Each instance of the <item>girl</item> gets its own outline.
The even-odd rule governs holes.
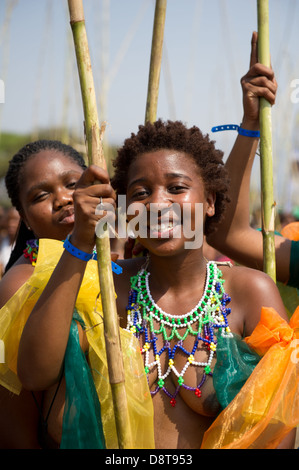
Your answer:
[[[90,268],[86,271],[86,263],[65,252],[61,257],[62,243],[72,231],[74,238],[75,211],[78,218],[77,231],[83,250],[87,251],[99,217],[95,215],[95,209],[100,201],[114,205],[115,196],[106,171],[95,167],[86,168],[83,158],[72,148],[55,141],[39,141],[27,145],[16,154],[10,163],[6,178],[7,189],[13,204],[19,211],[22,221],[17,243],[6,273],[0,285],[0,303],[2,307],[0,319],[1,338],[5,346],[5,364],[0,365],[1,384],[14,394],[9,393],[1,386],[1,446],[5,448],[57,448],[61,446],[83,447],[82,440],[87,438],[89,446],[103,448],[107,444],[114,445],[115,429],[108,423],[106,443],[103,434],[100,407],[87,362],[89,357],[82,356],[81,350],[87,353],[88,345],[82,326],[83,322],[78,312],[80,308],[99,323],[101,308],[97,275],[96,261],[91,261]],[[17,358],[20,338],[24,325],[45,285],[55,297],[62,289],[64,300],[55,307],[58,318],[54,318],[45,311],[44,322],[38,334],[41,340],[41,350],[35,350],[34,356],[43,355],[44,347],[48,341],[48,332],[52,330],[58,340],[56,354],[48,356],[49,362],[57,366],[55,379],[48,381],[47,371],[48,365],[44,364],[40,372],[42,381],[37,388],[31,381],[31,376],[21,372],[17,377]],[[134,351],[129,358],[135,370],[141,369],[141,379],[136,380],[136,386],[143,392],[141,381],[147,386],[140,359],[139,367],[134,361]],[[109,395],[106,372],[101,369],[99,377],[103,377],[104,383],[101,387],[101,396]],[[71,317],[66,320],[70,304],[73,313],[76,304],[75,320]],[[35,331],[30,325],[35,317],[34,310],[28,321],[28,331]],[[84,274],[86,281],[79,294],[77,288],[82,282]],[[105,417],[110,413],[109,406],[105,407]],[[45,238],[53,240],[43,247]],[[23,358],[22,345],[18,354]],[[28,240],[24,254],[24,240]],[[140,432],[140,426],[136,425],[136,433]],[[144,445],[140,437],[137,445]],[[26,338],[27,325],[23,334]],[[45,336],[41,337],[45,326]],[[58,345],[64,342],[61,350]],[[61,260],[55,268],[60,255]],[[65,409],[65,400],[69,405]],[[74,414],[74,405],[78,412]],[[99,337],[96,345],[100,345]]]
[[[278,290],[272,280],[263,273],[242,267],[218,266],[204,258],[201,244],[189,245],[200,231],[207,235],[221,218],[227,199],[228,182],[222,161],[222,152],[215,149],[214,144],[195,127],[189,129],[180,122],[158,122],[140,127],[138,133],[125,141],[116,161],[113,185],[118,194],[127,194],[128,220],[132,223],[132,203],[144,210],[143,219],[139,218],[140,241],[149,253],[149,257],[121,261],[123,273],[115,278],[118,311],[122,330],[139,340],[149,387],[153,397],[155,447],[160,448],[200,448],[205,434],[221,410],[230,402],[259,360],[254,353],[247,364],[249,351],[239,355],[238,365],[228,378],[221,351],[227,341],[231,345],[241,344],[239,338],[250,336],[260,319],[262,307],[273,308],[284,322],[287,318]],[[99,177],[98,170],[91,167],[80,177],[73,195],[75,218],[71,235],[54,271],[29,316],[21,338],[18,356],[18,375],[24,387],[33,391],[50,389],[57,384],[62,373],[75,304],[87,264],[82,258],[82,253],[91,254],[95,241],[95,209],[100,199],[99,185],[94,184]],[[165,210],[179,207],[182,217],[175,217],[171,211],[165,224]],[[85,333],[79,324],[80,343],[83,350],[87,350]],[[222,385],[237,374],[239,383],[232,382],[230,391]],[[282,446],[291,447],[294,435],[290,435]],[[199,203],[202,210],[202,226],[196,213]],[[104,185],[106,198],[112,194],[111,187]],[[153,210],[157,216],[155,226],[151,225]],[[185,236],[186,223],[192,230]],[[276,446],[282,440],[281,436],[274,441]]]
[[[34,270],[34,266],[29,257],[24,258],[23,253],[27,241],[44,236],[60,239],[65,238],[73,226],[73,220],[64,224],[60,214],[67,209],[73,211],[72,195],[76,183],[86,167],[82,156],[72,148],[55,141],[43,141],[28,144],[17,153],[10,162],[5,182],[12,203],[22,217],[17,242],[6,269],[7,273],[1,282],[0,289],[0,304],[2,308],[6,303],[31,276]],[[1,437],[0,441],[3,448],[39,448],[37,433],[38,409],[30,393],[23,389],[19,395],[10,394],[1,386]],[[41,403],[41,394],[36,394],[37,406],[48,407],[54,393],[50,390],[44,394],[42,406]],[[61,387],[53,412],[63,395]],[[68,167],[62,174],[63,163]],[[61,171],[61,178],[57,178],[57,171]],[[48,219],[42,216],[47,212]],[[47,210],[38,208],[48,206]]]

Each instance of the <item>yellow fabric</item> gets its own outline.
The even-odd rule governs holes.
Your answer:
[[[259,353],[264,355],[243,387],[232,402],[225,408],[205,434],[202,444],[203,449],[275,449],[288,432],[299,425],[299,308],[298,306],[288,325],[273,309],[262,308],[261,320],[250,337],[246,338],[246,342]]]
[[[0,384],[14,393],[19,394],[22,387],[16,373],[18,348],[21,335],[27,319],[50,277],[63,251],[62,242],[44,239],[39,241],[39,250],[37,263],[32,276],[7,303],[0,311],[0,338],[5,344],[5,364],[0,364]],[[87,335],[90,346],[89,358],[95,384],[101,404],[103,426],[107,448],[117,448],[117,438],[112,403],[111,390],[109,382],[103,330],[102,309],[99,293],[98,267],[96,261],[89,261],[87,266],[82,284],[77,298],[76,307],[87,328]],[[138,342],[132,335],[121,328],[120,333],[125,371],[125,379],[132,436],[133,448],[142,449],[149,449],[154,448],[153,415],[153,406]]]

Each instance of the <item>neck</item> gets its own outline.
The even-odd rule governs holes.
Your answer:
[[[151,274],[151,283],[163,289],[166,287],[176,288],[180,288],[187,286],[191,287],[194,284],[198,285],[201,278],[204,283],[205,278],[207,262],[203,255],[202,250],[186,250],[182,255],[174,257],[162,257],[151,254],[149,258],[149,263],[147,269]]]

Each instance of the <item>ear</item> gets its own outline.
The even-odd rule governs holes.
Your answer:
[[[28,229],[28,230],[32,230],[31,229],[27,221],[25,216],[24,215],[22,210],[19,211],[19,212],[21,220],[22,220],[25,225]]]
[[[215,210],[216,194],[213,192],[210,193],[209,192],[206,198],[206,214],[209,218],[210,217],[214,216],[215,212]]]

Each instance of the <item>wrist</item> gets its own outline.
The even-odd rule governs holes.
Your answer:
[[[229,130],[235,130],[239,133],[238,134],[246,137],[255,138],[259,138],[260,136],[260,131],[257,129],[249,129],[244,127],[244,125],[240,126],[236,124],[226,124],[224,125],[216,126],[211,129],[212,132],[226,131]]]
[[[95,250],[94,252],[94,247],[92,247],[91,252],[86,252],[82,250],[77,248],[70,240],[70,235],[68,235],[63,245],[64,249],[74,257],[85,262],[87,262],[92,259],[97,261],[97,254]],[[112,261],[111,260],[112,267],[112,271],[118,274],[122,273],[122,268]]]
[[[82,241],[82,237],[78,237],[73,231],[71,234],[69,234],[67,238],[72,245],[78,249],[89,254],[92,254],[95,244],[95,240],[91,240],[93,241],[90,243],[87,242],[83,240]]]
[[[260,129],[259,120],[253,120],[245,117],[244,116],[240,125],[240,127],[241,127],[248,130],[258,131]]]
[[[69,236],[65,239],[63,246],[65,250],[73,256],[85,262],[86,262],[93,258],[93,247],[85,246],[83,248],[83,245],[76,242],[76,238],[75,241],[73,236],[71,240],[71,235],[67,235]]]

